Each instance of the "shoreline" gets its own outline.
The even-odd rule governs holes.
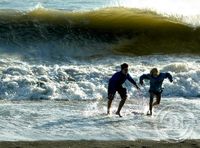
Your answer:
[[[187,140],[180,142],[174,143],[170,143],[166,141],[162,141],[144,140],[129,141],[123,140],[115,141],[109,140],[111,141],[90,140],[75,140],[57,141],[1,141],[0,144],[0,148],[47,148],[94,148],[152,148],[156,147],[163,148],[169,148],[167,147],[174,148],[179,148],[177,147],[186,148],[200,148],[200,139],[197,139],[193,140]]]

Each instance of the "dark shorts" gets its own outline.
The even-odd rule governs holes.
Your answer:
[[[117,91],[122,99],[126,99],[127,97],[127,92],[126,88],[124,88],[121,86],[116,87],[116,88],[109,86],[108,87],[108,99],[109,99],[113,100],[116,93]]]
[[[163,91],[155,91],[149,90],[149,93],[152,93],[157,96],[161,96],[161,95]]]
[[[149,91],[150,95],[150,103],[153,103],[154,95],[156,98],[156,102],[159,104],[160,103],[162,91],[150,91],[152,90]]]

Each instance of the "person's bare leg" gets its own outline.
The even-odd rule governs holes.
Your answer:
[[[161,104],[160,103],[161,97],[160,93],[159,95],[156,95],[156,102],[153,103],[153,106]]]
[[[118,115],[121,117],[122,117],[120,113],[121,110],[126,100],[126,98],[124,98],[120,101],[118,109],[116,113]]]
[[[153,102],[154,94],[152,93],[150,93],[150,97],[149,108],[149,113],[146,114],[148,115],[152,115],[152,110],[153,104],[152,106]]]
[[[108,99],[107,114],[109,115],[110,113],[111,103],[112,105],[112,99]]]
[[[112,101],[114,98],[114,94],[109,94],[108,97],[107,112],[108,116],[110,114],[110,110],[112,102]]]

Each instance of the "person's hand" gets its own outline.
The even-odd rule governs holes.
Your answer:
[[[173,81],[174,80],[170,80],[171,84]]]

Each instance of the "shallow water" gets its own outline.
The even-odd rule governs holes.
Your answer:
[[[200,100],[191,100],[180,98],[168,98],[163,99],[161,105],[155,109],[152,118],[145,115],[147,108],[147,97],[142,101],[139,99],[135,99],[131,98],[125,105],[122,111],[122,119],[114,114],[120,100],[115,98],[112,109],[113,114],[108,116],[106,114],[106,100],[92,101],[19,101],[1,101],[1,108],[0,121],[1,125],[0,130],[0,139],[3,140],[73,140],[84,139],[113,140],[124,140],[147,139],[155,140],[168,139],[174,140],[191,139],[198,139],[200,130],[199,125],[200,118],[199,113]],[[177,108],[174,111],[173,108]]]

